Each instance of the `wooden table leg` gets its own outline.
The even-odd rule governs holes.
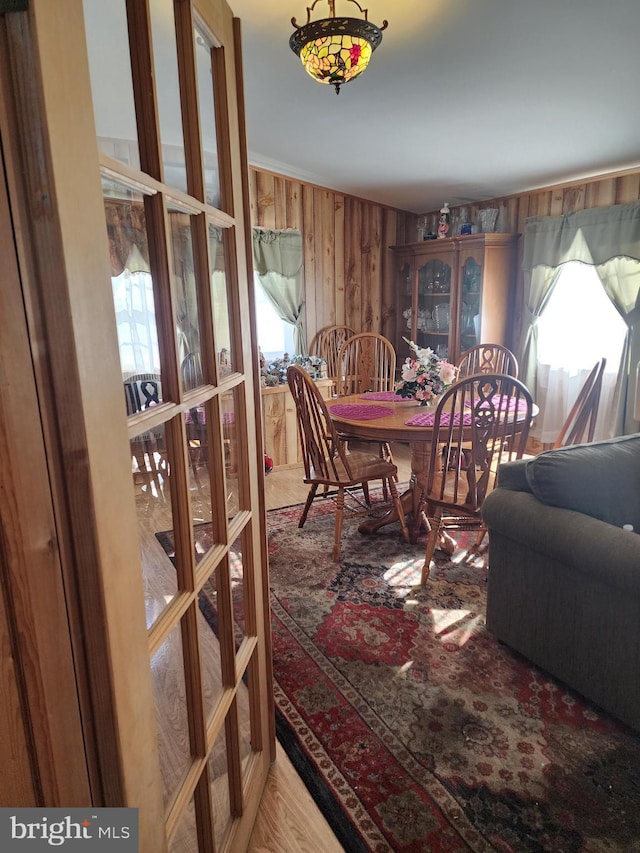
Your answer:
[[[430,445],[429,441],[411,443],[411,475],[409,489],[401,495],[401,501],[409,529],[410,541],[415,544],[419,535],[422,522],[418,513],[418,508],[420,493],[417,483],[419,475],[427,468],[429,459]],[[389,524],[400,521],[396,510],[393,506],[389,511],[380,517],[367,519],[359,525],[358,530],[364,534],[371,534]]]
[[[423,520],[418,511],[420,496],[420,489],[418,485],[418,478],[427,471],[430,455],[430,441],[411,442],[411,475],[409,489],[401,495],[401,501],[407,521],[411,544],[416,543],[423,525]],[[393,507],[381,517],[367,519],[358,526],[359,533],[371,534],[385,526],[399,521],[397,510]],[[457,542],[441,527],[439,546],[447,555],[453,554]]]
[[[400,521],[395,506],[392,506],[387,512],[380,516],[373,518],[369,518],[361,523],[358,528],[359,532],[366,534],[370,534],[375,532],[385,526]],[[412,514],[414,503],[413,489],[409,489],[403,493],[400,497],[409,529],[410,537],[410,541],[415,542],[416,540],[413,536],[413,529],[410,521]]]

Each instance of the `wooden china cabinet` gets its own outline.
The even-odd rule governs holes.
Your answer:
[[[430,347],[440,356],[456,364],[464,352],[478,343],[499,343],[508,345],[508,322],[518,234],[483,233],[475,235],[464,235],[391,247],[395,257],[395,275],[397,302],[395,343],[399,363],[410,353],[403,336],[423,347]]]

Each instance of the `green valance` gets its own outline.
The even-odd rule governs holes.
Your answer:
[[[598,266],[606,263],[616,257],[627,257],[640,261],[640,201],[629,204],[578,211],[558,216],[540,216],[528,218],[525,223],[523,268],[529,272],[539,265],[554,268],[569,261],[576,261]]]
[[[253,258],[255,271],[260,275],[264,275],[270,272],[274,272],[287,278],[294,278],[301,272],[303,257],[302,236],[300,231],[292,229],[282,230],[273,230],[254,227],[252,231],[253,241]]]

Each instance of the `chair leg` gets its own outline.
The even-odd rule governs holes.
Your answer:
[[[381,442],[379,445],[379,455],[382,460],[388,461],[387,452],[387,448],[388,446],[386,442]],[[383,495],[383,499],[386,503],[389,499],[389,493],[386,479],[383,479],[382,483]]]
[[[368,482],[362,482],[362,489],[365,502],[368,507],[372,506],[371,505]]]
[[[484,546],[483,543],[488,533],[486,525],[482,524],[478,531],[474,544],[469,548],[468,553],[469,558],[482,557],[484,562],[484,557],[488,550],[488,541]]]
[[[393,463],[393,456],[390,444],[387,442],[381,442],[379,445],[379,454],[381,459]],[[385,502],[389,500],[389,494],[386,480],[383,480],[383,498]],[[394,476],[394,481],[397,483],[399,479],[397,472]]]
[[[303,511],[298,524],[299,529],[303,527],[307,517],[309,510],[317,492],[318,484],[313,484],[310,489],[307,498]]]
[[[409,531],[404,511],[400,497],[397,490],[396,483],[393,477],[384,482],[388,484],[389,490],[401,525],[404,541],[409,543],[410,539]]]
[[[421,585],[425,584],[430,574],[430,566],[439,538],[442,521],[441,516],[443,510],[439,507],[435,509],[434,517],[428,519],[428,531],[426,545],[425,560],[422,568],[421,579]]]
[[[487,530],[486,525],[482,524],[478,531],[478,533],[473,548],[479,551],[482,545],[484,539],[487,534]]]
[[[344,514],[344,490],[341,486],[338,491],[336,502],[335,529],[334,537],[333,560],[334,562],[338,562],[340,558],[341,544],[341,537]]]

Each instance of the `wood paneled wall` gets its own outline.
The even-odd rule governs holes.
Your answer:
[[[250,172],[251,225],[277,229],[296,228],[303,234],[304,258],[305,324],[309,346],[319,329],[331,324],[346,324],[359,331],[373,331],[391,335],[395,325],[395,311],[392,276],[389,269],[391,260],[388,248],[404,236],[407,221],[416,217],[400,211],[313,185],[252,168]]]
[[[350,325],[358,331],[375,331],[392,337],[395,326],[394,284],[389,246],[418,240],[417,224],[419,216],[261,170],[250,168],[251,221],[253,225],[277,229],[296,228],[302,232],[304,247],[305,320],[309,345],[319,329],[334,323]],[[583,209],[630,203],[640,199],[640,169],[605,175],[585,181],[560,184],[521,194],[464,205],[474,223],[481,208],[499,208],[498,226],[500,230],[522,234],[527,217],[538,215],[557,215]],[[511,322],[511,346],[517,351],[521,333],[523,280],[521,269],[522,245],[520,240]],[[429,230],[436,231],[438,211],[428,211],[426,215]],[[452,207],[452,221],[460,208]]]

